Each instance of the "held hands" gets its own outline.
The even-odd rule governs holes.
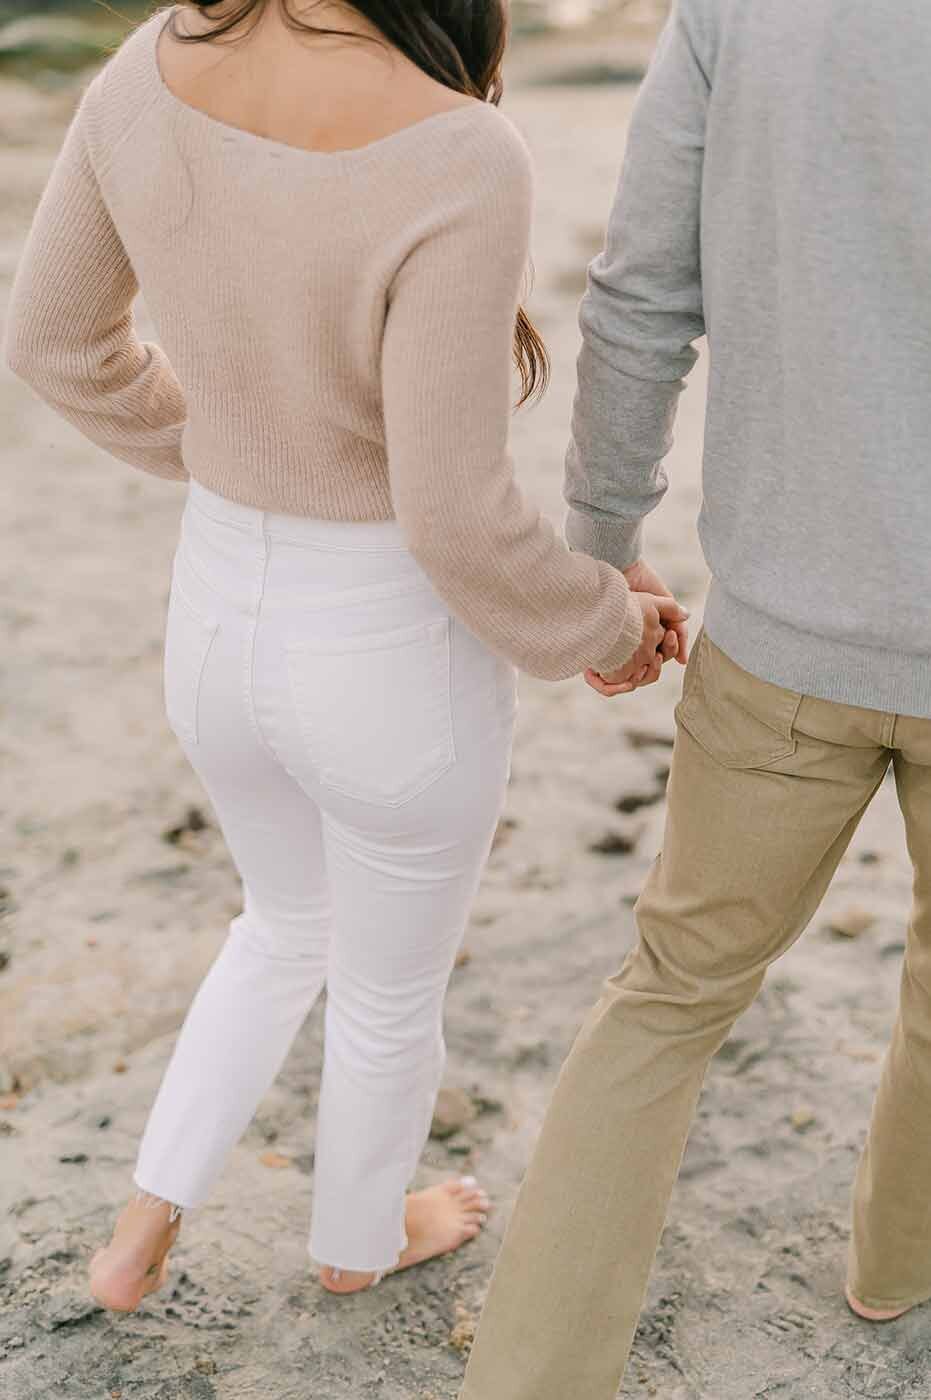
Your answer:
[[[585,674],[586,683],[606,698],[629,693],[642,686],[652,684],[658,680],[664,663],[675,658],[684,666],[688,658],[688,612],[676,603],[657,574],[643,560],[624,571],[632,591],[632,599],[643,611],[643,635],[640,647],[628,663],[622,668],[605,676],[588,669]]]

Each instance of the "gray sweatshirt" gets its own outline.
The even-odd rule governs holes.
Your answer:
[[[697,355],[692,344],[707,332],[711,364],[699,533],[713,580],[705,615],[707,634],[745,670],[796,691],[870,708],[931,718],[931,7],[927,0],[678,0],[638,100],[604,252],[592,263],[581,315],[583,343],[567,470],[568,538],[573,547],[624,568],[641,555],[642,518],[658,504],[668,484],[660,462],[669,449],[678,395]]]

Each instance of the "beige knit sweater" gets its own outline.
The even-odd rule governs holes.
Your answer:
[[[620,572],[569,549],[519,492],[506,446],[513,393],[511,361],[515,314],[527,260],[532,190],[528,153],[512,125],[492,107],[478,102],[444,112],[363,148],[328,154],[295,148],[228,126],[185,104],[168,90],[159,71],[157,43],[168,13],[163,10],[135,32],[88,88],[42,200],[15,283],[5,351],[12,368],[90,439],[131,464],[163,477],[195,480],[236,502],[271,511],[359,521],[398,518],[413,552],[448,605],[482,640],[533,674],[552,679],[624,663],[640,643],[641,615]],[[135,331],[131,306],[140,286],[161,345],[142,344]]]

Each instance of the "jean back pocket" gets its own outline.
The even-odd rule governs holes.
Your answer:
[[[392,808],[417,797],[453,765],[455,758],[451,700],[450,620],[443,618],[372,635],[293,642],[287,650],[291,691],[305,748],[321,785],[350,798]]]
[[[696,642],[686,675],[682,699],[676,710],[677,721],[716,761],[726,768],[739,769],[765,768],[791,756],[797,749],[794,727],[802,696],[797,693],[760,679],[744,671],[723,652],[702,632]]]

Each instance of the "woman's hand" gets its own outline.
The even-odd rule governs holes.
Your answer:
[[[623,571],[632,592],[646,593],[663,598],[672,598],[673,595],[657,572],[643,559],[640,559]],[[678,640],[678,648],[674,657],[682,667],[687,663],[689,650],[688,628],[686,622],[678,623],[672,630],[676,632]]]
[[[607,675],[602,675],[592,670],[585,671],[585,682],[602,695],[608,697],[628,693],[642,686],[652,684],[658,679],[664,662],[678,656],[681,638],[689,613],[670,597],[638,592],[633,592],[631,597],[643,611],[643,634],[640,647],[628,663],[622,668]]]

